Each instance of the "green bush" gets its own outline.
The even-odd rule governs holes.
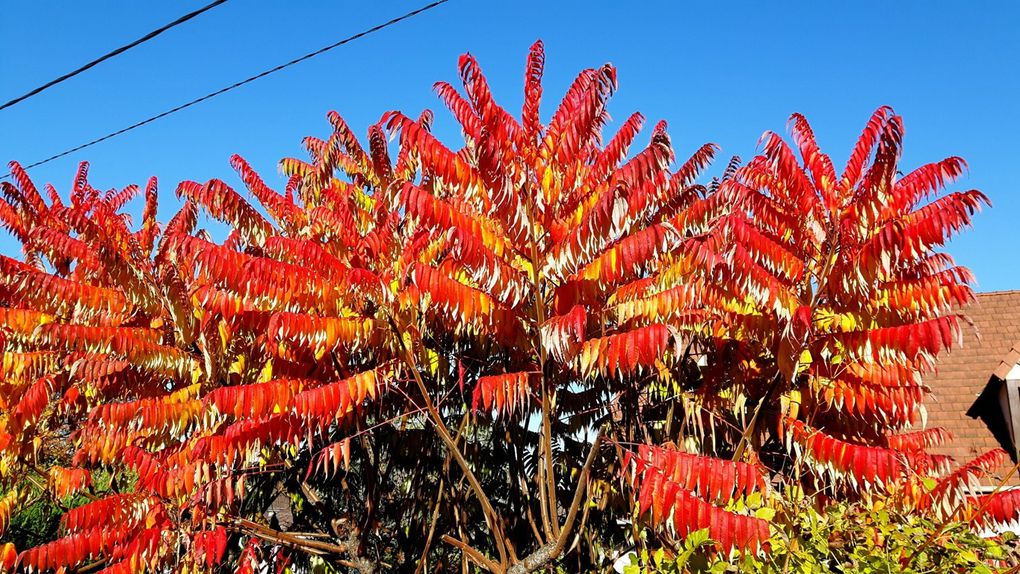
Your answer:
[[[772,502],[776,506],[757,509],[758,514],[775,512],[770,551],[766,553],[726,556],[719,554],[706,530],[693,533],[677,548],[650,548],[631,554],[633,564],[624,568],[626,574],[661,573],[665,574],[742,572],[761,573],[799,573],[806,574],[836,572],[846,574],[895,573],[921,574],[1013,572],[1012,567],[1017,564],[1017,537],[1010,532],[996,537],[981,537],[970,525],[960,522],[950,522],[944,525],[939,521],[898,510],[880,498],[820,505],[798,496],[776,496]]]

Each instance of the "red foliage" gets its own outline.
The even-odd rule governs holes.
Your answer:
[[[278,193],[240,156],[229,159],[257,206],[222,180],[179,184],[183,207],[162,229],[157,222],[157,181],[103,193],[92,186],[82,163],[66,204],[51,186],[44,196],[16,163],[0,204],[0,224],[22,244],[24,261],[0,256],[0,464],[17,482],[45,463],[48,495],[96,498],[63,514],[61,536],[18,554],[21,567],[58,570],[100,560],[110,570],[211,568],[235,560],[242,573],[291,559],[258,542],[320,554],[357,554],[374,545],[458,530],[475,521],[492,531],[486,541],[446,539],[482,568],[502,572],[517,558],[555,560],[589,518],[586,493],[613,491],[604,449],[578,438],[604,431],[619,441],[682,444],[689,453],[642,444],[627,463],[636,507],[660,536],[683,536],[704,527],[724,551],[766,550],[769,522],[716,506],[767,490],[765,478],[794,482],[803,459],[814,472],[802,485],[854,496],[875,486],[914,493],[919,478],[947,474],[949,460],[925,452],[949,437],[939,429],[915,429],[925,376],[960,336],[958,308],[972,299],[972,276],[939,250],[988,200],[978,191],[938,195],[966,166],[955,156],[898,176],[904,125],[889,107],[876,110],[839,175],[802,115],[791,117],[792,147],[774,132],[763,136],[761,154],[704,187],[694,183],[718,150],[706,143],[678,166],[665,122],[654,124],[647,146],[633,150],[645,117],[633,113],[612,137],[602,137],[617,77],[611,64],[582,71],[544,126],[542,122],[544,51],[537,42],[528,54],[521,119],[499,106],[477,61],[467,54],[458,63],[463,91],[441,81],[434,88],[464,133],[465,147],[453,150],[432,134],[433,115],[389,112],[368,128],[364,146],[336,112],[329,139],[306,138],[309,160],[283,159],[286,188]],[[301,499],[304,522],[352,535],[345,548],[272,530],[263,511],[279,484]],[[1002,456],[992,453],[961,467],[909,502],[922,513],[965,503],[961,490]],[[968,504],[986,507],[988,524],[1015,520],[1016,497],[1002,492]],[[97,492],[90,473],[98,469],[138,475],[128,493]],[[0,533],[24,498],[14,481],[0,502]],[[615,527],[627,504],[599,504],[590,519]],[[222,242],[200,227],[199,210],[229,226]],[[144,202],[137,227],[124,209],[135,196]],[[14,548],[2,546],[0,564],[9,567]],[[495,476],[503,489],[491,497],[484,490]],[[338,482],[316,492],[320,478]],[[422,485],[440,482],[438,497]]]

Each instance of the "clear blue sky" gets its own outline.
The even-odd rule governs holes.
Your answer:
[[[502,104],[519,111],[526,48],[541,37],[547,46],[546,115],[579,70],[609,61],[618,66],[620,89],[610,109],[618,120],[638,109],[652,122],[665,118],[680,156],[709,140],[723,146],[723,154],[752,155],[763,130],[784,130],[789,113],[799,111],[810,119],[823,146],[840,166],[872,109],[890,104],[906,119],[905,169],[955,154],[967,158],[971,173],[956,188],[980,188],[995,205],[977,217],[975,228],[950,245],[950,252],[977,274],[980,290],[1020,289],[1020,33],[1020,2],[567,2],[454,0],[438,9],[189,110],[32,171],[36,183],[52,182],[66,197],[78,160],[90,160],[93,185],[109,189],[159,176],[163,222],[178,208],[173,192],[179,180],[218,177],[239,184],[227,162],[231,153],[240,153],[280,188],[277,159],[303,154],[299,140],[306,135],[328,136],[327,110],[337,109],[361,133],[385,111],[398,108],[413,116],[426,106],[437,112],[437,131],[447,139],[457,136],[451,121],[430,89],[435,80],[456,81],[456,56],[468,50],[478,57]],[[0,111],[0,159],[31,163],[408,11],[425,1],[357,2],[232,0],[152,41],[11,109]],[[206,3],[202,1],[123,2],[6,2],[0,26],[0,99],[5,101]],[[0,231],[0,251],[11,254],[17,246]]]

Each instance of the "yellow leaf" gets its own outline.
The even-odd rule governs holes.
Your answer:
[[[260,373],[258,380],[260,382],[267,382],[272,380],[273,372],[273,365],[272,360],[267,360],[263,368]]]
[[[806,349],[801,352],[798,362],[798,372],[803,372],[807,370],[810,366],[812,362],[812,356],[809,350]]]
[[[437,352],[430,348],[425,350],[426,359],[427,363],[427,369],[430,374],[436,375],[438,371],[439,361],[439,356]]]
[[[228,373],[239,374],[243,374],[246,364],[246,360],[244,354],[238,356],[236,360],[231,364],[228,370]]]
[[[231,332],[228,324],[224,321],[220,321],[218,325],[218,330],[221,341],[221,350],[225,352],[227,348],[229,341],[231,337]]]

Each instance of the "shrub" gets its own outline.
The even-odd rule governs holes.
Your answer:
[[[977,191],[938,195],[964,168],[955,157],[897,176],[903,123],[888,107],[874,113],[841,175],[818,149],[805,118],[793,116],[793,137],[802,159],[776,134],[766,135],[761,154],[742,166],[737,159],[707,186],[695,182],[717,151],[708,143],[677,165],[665,122],[654,125],[647,146],[630,151],[645,119],[635,112],[607,139],[602,138],[617,74],[610,65],[581,72],[545,125],[540,109],[545,52],[538,42],[528,55],[520,120],[498,105],[474,57],[460,58],[463,94],[442,81],[434,88],[463,131],[464,147],[450,150],[432,134],[433,114],[384,113],[362,144],[336,112],[328,139],[306,138],[310,160],[284,159],[285,190],[273,190],[242,157],[230,159],[254,204],[221,179],[178,184],[181,209],[165,226],[156,222],[157,182],[102,193],[90,184],[83,163],[66,201],[50,186],[42,194],[16,162],[0,203],[0,221],[22,244],[24,259],[0,258],[3,366],[0,531],[25,504],[25,483],[45,483],[51,500],[77,494],[90,500],[65,512],[53,539],[17,553],[16,568],[204,569],[307,568],[455,570],[473,565],[492,572],[532,572],[554,564],[571,571],[597,567],[646,532],[667,543],[705,531],[720,551],[755,560],[775,536],[768,517],[747,511],[747,499],[771,500],[778,484],[849,501],[880,494],[898,514],[1006,521],[1017,517],[1011,497],[993,494],[994,504],[971,503],[963,489],[1002,460],[996,451],[950,473],[951,460],[925,452],[949,436],[939,429],[911,430],[926,389],[920,381],[961,330],[955,307],[972,299],[970,273],[936,250],[987,200]],[[198,226],[203,212],[230,229],[222,242]],[[103,471],[122,478],[108,492],[94,488],[92,476]],[[145,199],[137,227],[124,207],[139,194]]]
[[[762,515],[775,517],[770,549],[767,553],[726,556],[714,551],[707,530],[696,531],[674,549],[661,548],[633,552],[619,563],[625,573],[659,572],[663,573],[698,572],[785,572],[818,573],[839,572],[844,574],[898,572],[911,574],[964,572],[989,574],[1017,561],[1016,535],[1009,533],[991,538],[981,537],[967,522],[953,521],[946,523],[889,505],[882,498],[855,502],[835,501],[820,505],[795,496],[776,497],[758,511]],[[932,534],[939,532],[933,541]]]

